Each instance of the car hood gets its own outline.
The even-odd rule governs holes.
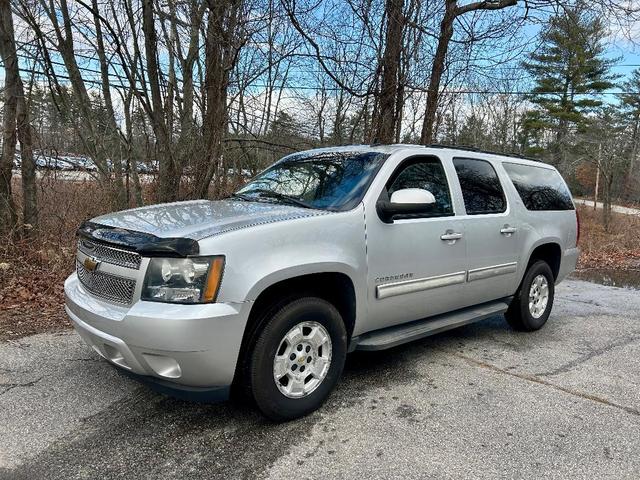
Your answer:
[[[161,238],[186,238],[196,240],[227,232],[263,224],[326,214],[326,211],[309,209],[287,205],[237,200],[230,199],[217,201],[200,200],[154,205],[107,214],[92,219],[91,223],[97,227],[102,226],[148,234]]]

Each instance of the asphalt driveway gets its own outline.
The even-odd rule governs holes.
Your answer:
[[[501,316],[386,352],[349,355],[343,380],[322,410],[302,420],[280,425],[270,423],[244,404],[199,405],[175,400],[153,392],[109,366],[72,333],[38,335],[0,344],[0,478],[497,478],[640,478],[640,292],[569,280],[558,287],[556,306],[545,329],[528,335],[511,331]]]

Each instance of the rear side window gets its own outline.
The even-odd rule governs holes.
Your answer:
[[[529,210],[538,211],[561,210],[573,210],[574,208],[570,192],[559,173],[554,170],[546,168],[505,162],[503,165],[507,173],[519,194],[525,206]]]
[[[491,163],[483,160],[462,158],[455,158],[453,161],[459,180],[463,196],[466,211],[468,215],[474,215],[500,213],[506,211],[506,202],[505,195],[496,172]]]
[[[391,178],[387,186],[387,191],[389,198],[397,190],[408,188],[418,188],[430,191],[434,196],[436,200],[435,208],[433,212],[430,216],[442,216],[453,215],[453,209],[446,176],[442,165],[439,159],[426,157],[428,158],[421,158],[411,159],[401,164]]]

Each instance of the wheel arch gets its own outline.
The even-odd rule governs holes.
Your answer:
[[[526,266],[520,280],[522,281],[526,272],[533,263],[538,260],[544,260],[550,267],[556,280],[558,276],[562,259],[562,249],[559,241],[555,239],[547,239],[539,242],[531,249]]]
[[[343,319],[347,333],[347,338],[349,342],[354,329],[357,316],[357,298],[356,285],[351,275],[345,272],[345,268],[326,269],[326,265],[322,267],[316,266],[312,271],[304,273],[296,269],[285,272],[279,272],[264,280],[252,288],[250,298],[254,298],[251,305],[243,335],[236,365],[236,381],[240,371],[244,366],[244,360],[248,351],[255,341],[258,333],[268,318],[269,311],[277,309],[280,303],[305,295],[314,296],[327,300],[335,306]]]

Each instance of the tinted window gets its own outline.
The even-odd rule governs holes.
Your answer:
[[[318,152],[297,154],[286,157],[263,172],[237,192],[245,199],[253,201],[275,202],[284,201],[283,195],[300,201],[313,208],[332,210],[347,210],[355,207],[362,199],[378,168],[389,155],[373,152]]]
[[[503,165],[520,196],[526,208],[530,210],[570,210],[574,209],[570,193],[566,185],[557,171],[551,169],[526,165],[509,163],[504,163]]]
[[[506,211],[506,203],[505,196],[496,172],[492,165],[488,162],[483,160],[458,158],[454,160],[454,164],[460,183],[467,214],[472,215],[498,213]]]
[[[453,210],[447,180],[443,167],[439,160],[435,158],[429,158],[427,159],[412,159],[401,165],[392,177],[388,185],[387,189],[389,197],[397,190],[408,188],[418,188],[427,190],[433,194],[436,200],[436,204],[431,216],[453,215]]]

